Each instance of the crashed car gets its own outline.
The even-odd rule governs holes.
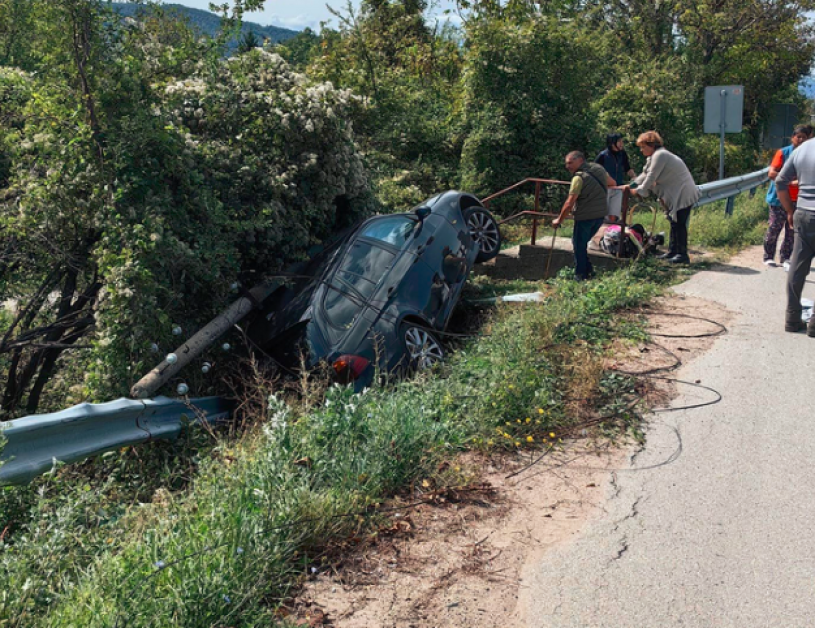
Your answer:
[[[362,222],[340,236],[299,270],[291,280],[270,295],[247,330],[252,343],[286,370],[315,367],[321,362],[329,364],[334,377],[342,383],[353,383],[358,391],[371,383],[378,372],[382,378],[428,368],[444,359],[444,351],[441,339],[473,264],[491,259],[500,251],[501,237],[497,221],[474,195],[450,190],[428,200],[409,213],[378,215]]]

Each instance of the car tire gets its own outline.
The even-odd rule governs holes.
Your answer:
[[[405,353],[405,363],[410,371],[421,371],[428,370],[444,360],[444,350],[436,334],[425,326],[410,322],[404,322],[400,327],[400,335]]]
[[[496,257],[500,251],[501,245],[501,235],[498,222],[488,210],[480,207],[472,207],[464,211],[464,218],[471,236],[479,248],[479,252],[476,258],[476,263],[483,263]]]

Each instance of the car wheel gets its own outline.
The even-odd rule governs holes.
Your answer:
[[[444,357],[444,351],[437,337],[426,328],[412,323],[404,323],[400,329],[409,368],[419,371],[426,370],[443,361]]]
[[[480,263],[490,260],[497,256],[500,251],[501,241],[501,236],[498,224],[496,220],[490,212],[483,208],[476,207],[467,209],[464,213],[465,220],[471,236],[479,248],[479,252],[476,258],[476,263]]]

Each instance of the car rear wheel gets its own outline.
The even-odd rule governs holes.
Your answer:
[[[426,370],[443,361],[444,357],[444,351],[437,337],[426,328],[413,323],[404,323],[401,328],[401,334],[409,367],[418,371]]]
[[[480,263],[490,260],[497,256],[500,251],[501,240],[501,236],[498,224],[496,220],[490,212],[483,208],[477,207],[466,209],[464,216],[471,236],[479,248],[479,252],[476,258],[476,263]]]

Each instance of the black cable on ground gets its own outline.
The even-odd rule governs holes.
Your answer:
[[[642,313],[660,316],[682,318],[701,321],[717,326],[719,329],[714,332],[704,333],[691,335],[685,334],[679,334],[675,335],[647,332],[652,336],[668,338],[697,338],[714,337],[722,335],[728,332],[728,328],[724,325],[716,321],[704,317],[700,317],[679,313],[672,313],[660,311],[650,311]]]

